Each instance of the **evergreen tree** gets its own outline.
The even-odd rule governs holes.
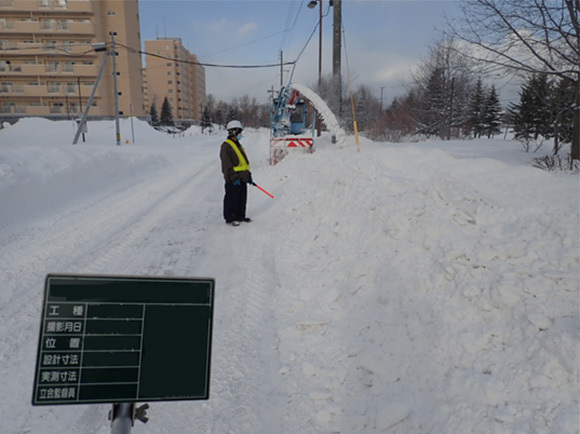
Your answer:
[[[237,109],[233,106],[230,106],[229,110],[226,116],[225,122],[226,126],[231,120],[239,120],[239,113]]]
[[[575,96],[575,85],[572,80],[560,79],[555,85],[553,90],[552,107],[554,123],[553,122],[554,140],[554,155],[558,154],[561,143],[571,143],[573,138],[574,94]]]
[[[520,93],[520,99],[519,103],[512,103],[509,107],[509,115],[515,134],[515,138],[526,140],[526,141],[531,139],[535,130],[534,125],[534,103],[532,95],[531,80],[528,78],[528,82],[524,84]]]
[[[355,108],[355,113],[359,132],[366,131],[369,126],[373,123],[380,112],[380,101],[372,93],[371,88],[365,85],[361,85],[354,94]],[[352,110],[348,110],[351,112],[351,126],[352,124]]]
[[[155,102],[153,102],[150,108],[149,115],[150,113],[151,121],[151,125],[155,127],[155,126],[159,125],[160,119],[159,121],[159,117],[155,104]]]
[[[484,133],[485,127],[484,115],[485,103],[485,97],[482,79],[479,78],[471,95],[469,106],[469,110],[467,118],[468,129],[474,138],[479,138]]]
[[[435,135],[443,137],[445,128],[446,108],[446,98],[444,68],[434,68],[431,72],[427,82],[424,94],[422,99],[423,103],[418,117],[421,125],[420,132],[428,136]]]
[[[202,133],[205,128],[209,128],[212,126],[210,110],[208,105],[207,104],[204,108],[202,115],[201,121]]]
[[[490,89],[489,93],[486,99],[483,114],[484,133],[490,138],[497,134],[501,132],[500,128],[501,120],[500,122],[502,112],[497,93],[494,85],[492,85]]]
[[[224,102],[220,101],[217,105],[215,110],[213,114],[213,122],[219,125],[223,125],[226,124],[225,119],[225,113],[227,113],[227,110],[226,105]]]
[[[174,126],[174,121],[172,112],[172,108],[169,102],[167,97],[165,97],[162,106],[161,110],[160,125],[165,126]]]
[[[546,74],[536,74],[529,77],[527,82],[523,86],[520,95],[520,102],[517,104],[512,104],[509,110],[516,137],[524,140],[537,139],[541,136],[547,138],[552,137],[553,131],[553,117],[550,98],[551,87]]]
[[[541,136],[545,138],[549,138],[553,136],[553,126],[551,104],[551,83],[549,82],[547,74],[537,74],[532,77],[531,84],[531,97],[535,108],[533,120],[534,128],[534,138],[537,139]]]

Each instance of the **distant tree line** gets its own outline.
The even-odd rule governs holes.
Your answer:
[[[492,137],[500,132],[503,113],[495,85],[486,86],[481,77],[471,71],[464,59],[452,50],[451,41],[441,41],[432,47],[428,57],[420,66],[412,81],[406,94],[393,100],[387,107],[382,107],[382,101],[375,97],[368,86],[363,85],[353,90],[352,101],[350,95],[343,94],[340,101],[334,95],[331,76],[323,78],[320,86],[315,87],[317,92],[335,113],[340,113],[342,127],[352,132],[354,119],[356,119],[358,131],[372,139],[396,141],[413,136],[438,137],[445,140],[470,137]],[[349,88],[343,85],[343,89]]]
[[[553,155],[557,155],[563,143],[572,143],[574,139],[574,123],[579,111],[575,103],[577,84],[568,78],[542,72],[529,72],[520,91],[520,101],[502,108],[495,84],[486,84],[483,73],[478,72],[477,65],[459,51],[456,39],[444,38],[432,45],[426,58],[414,74],[405,94],[396,98],[385,109],[367,86],[360,86],[353,94],[358,131],[372,139],[399,141],[417,136],[436,137],[443,139],[493,137],[502,132],[502,126],[511,129],[523,144],[526,151],[532,150],[532,142],[541,144],[545,140],[553,140]],[[340,104],[333,92],[332,77],[326,77],[316,89],[335,113],[341,113],[341,125],[352,132],[352,118],[350,96],[344,93]]]
[[[238,98],[234,98],[231,102],[217,101],[212,94],[208,95],[206,104],[203,108],[200,123],[202,129],[209,129],[216,125],[225,128],[228,122],[235,119],[240,121],[244,127],[251,127],[255,128],[264,127],[269,127],[270,123],[270,106],[268,103],[262,104],[258,103],[256,98],[251,98],[247,95]]]
[[[520,102],[511,104],[506,110],[502,109],[495,84],[486,84],[483,77],[474,72],[452,46],[453,42],[446,40],[435,43],[426,59],[419,67],[406,94],[396,98],[386,107],[382,107],[380,99],[375,96],[369,86],[360,85],[353,92],[354,116],[350,97],[345,90],[340,101],[336,96],[331,75],[323,77],[319,85],[311,86],[325,101],[335,114],[341,114],[340,120],[344,129],[353,132],[353,118],[357,120],[358,132],[372,139],[398,141],[418,135],[443,139],[493,137],[502,132],[502,125],[513,128],[517,138],[528,142],[539,137],[556,140],[555,153],[562,144],[572,141],[573,83],[565,80],[552,80],[548,74],[531,74],[522,88]],[[229,102],[217,101],[213,95],[208,95],[207,103],[203,109],[200,125],[205,129],[217,125],[224,127],[231,119],[238,119],[247,127],[269,127],[270,104],[259,104],[257,100],[246,95]]]
[[[453,40],[442,40],[432,47],[427,58],[419,67],[408,92],[403,96],[395,99],[381,116],[378,127],[383,130],[389,140],[400,140],[403,136],[420,135],[448,140],[455,138],[478,138],[484,136],[490,138],[499,133],[503,111],[500,105],[498,94],[494,85],[486,86],[482,77],[473,72],[465,60],[454,51]]]

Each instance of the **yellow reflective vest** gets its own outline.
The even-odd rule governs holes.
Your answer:
[[[245,150],[241,144],[239,146],[244,152],[244,153],[239,149],[237,145],[234,141],[230,139],[226,139],[226,142],[231,146],[235,153],[239,161],[238,165],[233,167],[235,172],[244,171],[250,171],[250,164],[244,156]]]

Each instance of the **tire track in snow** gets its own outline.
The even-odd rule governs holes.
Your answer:
[[[212,270],[216,280],[216,299],[212,369],[211,400],[199,411],[194,412],[195,422],[200,432],[231,432],[244,433],[275,432],[279,429],[286,399],[279,394],[284,394],[280,382],[271,380],[279,376],[279,358],[273,313],[270,308],[273,303],[277,286],[276,272],[270,246],[258,240],[271,240],[267,237],[261,239],[259,223],[254,223],[236,228],[220,227],[213,239],[212,248],[206,255],[207,261],[201,266],[206,270]]]
[[[151,249],[146,240],[156,232],[164,230],[165,221],[183,207],[185,203],[190,202],[201,177],[207,176],[210,171],[214,171],[214,167],[207,165],[204,169],[195,173],[170,189],[161,194],[144,209],[125,222],[112,233],[104,236],[103,243],[87,252],[86,257],[80,259],[75,266],[83,269],[87,273],[102,273],[108,270],[115,269],[114,273],[143,273],[139,266],[139,258],[136,257],[135,252],[144,252]],[[157,274],[150,272],[154,271],[149,266],[147,274]],[[136,267],[130,268],[133,263]]]
[[[186,200],[185,193],[180,194],[188,183],[193,184],[201,176],[205,176],[214,168],[209,165],[204,165],[203,169],[193,174],[188,173],[186,163],[177,175],[173,173],[171,177],[163,177],[147,183],[141,183],[108,198],[86,204],[67,213],[55,216],[50,222],[51,236],[42,240],[42,248],[35,243],[36,239],[35,232],[47,234],[46,227],[41,226],[28,228],[26,232],[17,235],[12,243],[3,246],[3,259],[5,266],[2,272],[10,278],[35,274],[39,271],[56,272],[86,273],[99,271],[118,272],[118,264],[115,270],[104,270],[105,265],[114,260],[116,256],[126,258],[124,253],[128,249],[122,247],[125,239],[134,241],[164,213],[168,213],[176,204],[169,202],[175,195],[179,195],[179,200]],[[9,299],[3,300],[0,309],[0,314],[10,316],[6,309],[24,304],[22,298],[35,293],[26,291],[14,291]],[[24,264],[18,263],[18,259],[24,256],[30,259]],[[111,239],[115,240],[115,246],[108,245]],[[124,204],[123,208],[116,207],[120,203]],[[157,182],[153,187],[150,182]]]
[[[18,386],[9,383],[27,384],[32,382],[35,361],[31,355],[36,354],[36,348],[45,274],[49,272],[90,273],[96,272],[113,274],[124,272],[126,266],[134,256],[129,247],[136,244],[147,247],[141,238],[154,228],[158,222],[182,204],[196,199],[190,195],[199,183],[199,178],[217,169],[214,165],[188,159],[171,169],[170,175],[155,180],[155,184],[140,182],[113,195],[66,211],[50,219],[41,220],[37,226],[30,225],[27,231],[12,237],[9,243],[3,246],[3,259],[5,267],[0,273],[4,284],[0,306],[0,313],[5,320],[0,326],[1,346],[7,348],[19,348],[17,352],[1,353],[0,358],[0,375],[6,378],[8,390],[19,390]],[[30,377],[23,378],[7,375],[9,367],[24,361],[28,368],[17,372],[30,372]],[[10,415],[19,420],[24,433],[31,409],[23,403],[17,408],[26,408],[26,412]],[[94,412],[101,411],[97,405],[86,409],[86,417],[94,421]],[[78,416],[72,411],[65,411],[59,418],[77,420]],[[28,401],[30,397],[27,389],[23,395],[17,398]],[[191,167],[202,166],[201,170],[191,174]],[[38,234],[51,234],[39,240]],[[29,258],[24,264],[18,259],[24,257]],[[114,207],[122,202],[124,207]],[[47,224],[51,230],[47,231]]]

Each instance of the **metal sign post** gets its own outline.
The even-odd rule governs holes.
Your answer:
[[[110,414],[112,420],[111,427],[111,434],[129,434],[133,425],[133,421],[134,403],[121,403],[119,404],[114,404]]]
[[[116,144],[119,146],[121,143],[120,135],[119,118],[119,111],[118,90],[117,79],[116,58],[117,54],[116,50],[115,39],[116,32],[109,32],[111,38],[113,62],[113,74],[114,90],[115,112],[115,118],[116,140]]]

